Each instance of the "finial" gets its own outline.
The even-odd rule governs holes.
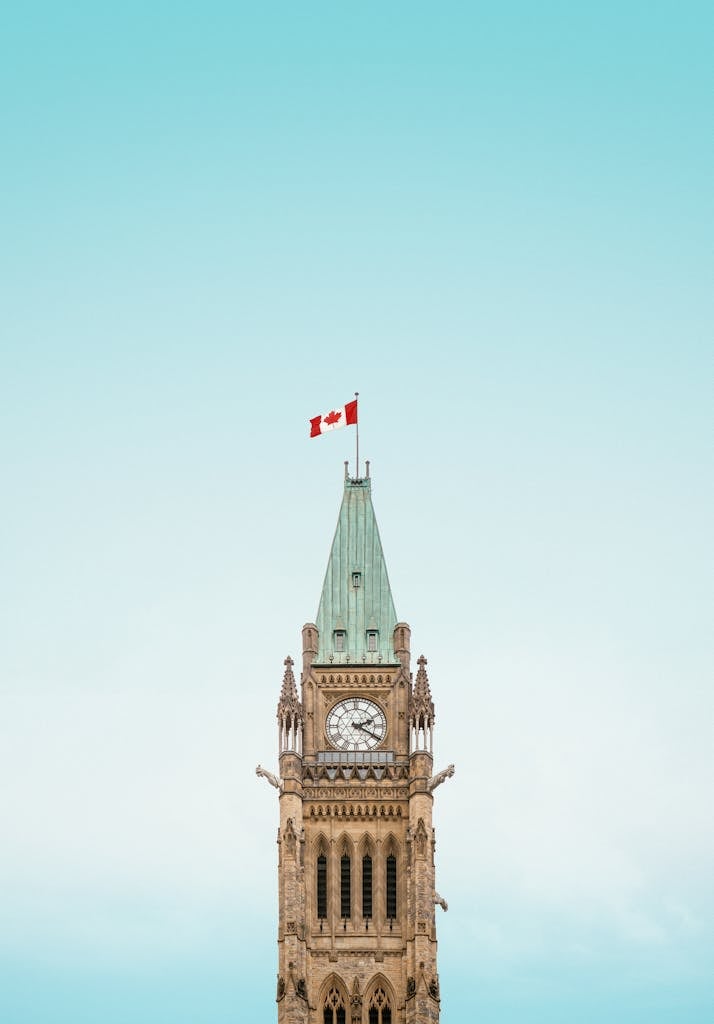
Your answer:
[[[285,669],[278,708],[278,714],[279,716],[286,710],[290,712],[302,712],[302,710],[297,691],[294,674],[292,668],[294,663],[289,654],[284,661]]]
[[[417,660],[418,668],[414,689],[414,694],[415,698],[420,698],[425,700],[430,703],[431,701],[431,695],[428,678],[426,670],[427,660],[422,654]]]
[[[417,661],[419,666],[410,702],[410,716],[414,724],[420,721],[433,723],[434,717],[434,707],[426,669],[427,660],[422,654]]]

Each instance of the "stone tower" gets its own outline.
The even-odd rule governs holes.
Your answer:
[[[278,840],[279,905],[277,1006],[278,1024],[432,1024],[439,1021],[440,997],[436,950],[435,904],[447,905],[435,890],[432,810],[434,789],[454,771],[453,765],[433,775],[434,709],[424,657],[418,659],[415,681],[411,673],[410,626],[397,620],[372,503],[368,462],[366,478],[345,478],[344,494],[315,623],[307,623],[302,629],[302,668],[298,690],[291,658],[287,657],[277,711],[279,778],[259,766],[256,771],[278,790],[280,809]]]

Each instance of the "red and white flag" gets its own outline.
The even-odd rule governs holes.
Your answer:
[[[347,425],[357,424],[357,398],[343,406],[332,410],[326,414],[319,416],[310,419],[310,437],[315,437]]]

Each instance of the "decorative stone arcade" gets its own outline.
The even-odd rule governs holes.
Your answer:
[[[302,631],[302,667],[299,694],[290,657],[286,658],[277,712],[279,776],[259,766],[256,770],[279,792],[278,870],[279,899],[277,1004],[278,1024],[432,1024],[439,1021],[440,1005],[435,906],[448,907],[436,891],[432,813],[435,789],[455,772],[453,765],[433,775],[434,707],[424,657],[417,659],[416,681],[411,673],[411,633],[408,624],[397,621],[372,503],[370,478],[347,479],[315,624],[307,622]]]

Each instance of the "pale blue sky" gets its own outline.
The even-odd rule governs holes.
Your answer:
[[[0,614],[0,1019],[9,1024],[267,1024],[275,1019],[275,793],[253,777],[256,762],[276,766],[274,714],[285,654],[299,652],[301,624],[314,617],[341,496],[342,460],[353,457],[353,430],[308,441],[308,419],[360,391],[360,453],[372,461],[373,495],[398,615],[411,623],[416,653],[426,653],[437,710],[437,762],[458,767],[436,798],[438,888],[450,905],[438,921],[444,1024],[700,1024],[714,1015],[711,630],[712,5],[703,3],[543,4],[27,4],[0,16],[0,455],[2,467]]]

